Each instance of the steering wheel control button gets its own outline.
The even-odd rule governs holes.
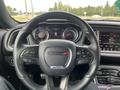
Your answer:
[[[31,48],[29,49],[25,49],[22,54],[22,56],[26,58],[37,57],[37,50],[33,49],[35,48]]]
[[[75,66],[76,50],[75,44],[71,41],[63,40],[59,40],[55,39],[57,40],[51,40],[43,41],[40,43],[39,52],[39,58],[40,66],[43,71],[49,75],[56,76],[57,74],[57,76],[61,75],[59,76],[64,75],[70,73],[74,67]]]
[[[78,63],[78,64],[85,63],[89,63],[93,60],[93,56],[91,52],[89,50],[81,48],[77,48],[77,58],[76,56]]]
[[[23,50],[20,56],[20,58],[22,58],[24,62],[29,63],[33,63],[31,64],[36,63],[37,60],[36,60],[38,57],[38,53],[37,48],[27,48]]]

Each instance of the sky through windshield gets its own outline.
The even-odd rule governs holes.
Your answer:
[[[92,6],[105,6],[106,2],[108,1],[110,5],[113,5],[116,0],[32,0],[33,4],[34,11],[38,11],[36,12],[41,11],[48,11],[49,8],[54,6],[55,1],[56,2],[60,2],[60,1],[64,4],[70,5],[72,7],[76,8],[81,7],[85,7],[89,5]],[[26,11],[25,10],[25,0],[9,0],[5,0],[6,5],[12,6],[13,7],[17,9],[18,10]],[[31,11],[31,0],[26,0],[27,1],[27,5],[28,11]]]
[[[7,8],[11,16],[16,19],[20,21],[27,21],[40,14],[49,11],[63,11],[72,13],[83,18],[84,19],[93,19],[94,17],[98,19],[107,19],[111,20],[115,19],[116,20],[120,20],[120,0],[4,0]],[[118,2],[117,4],[115,3]]]

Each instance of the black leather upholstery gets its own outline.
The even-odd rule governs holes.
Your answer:
[[[85,90],[100,90],[97,86],[97,85],[92,82],[88,85],[89,86],[84,89]]]
[[[2,77],[0,75],[0,90],[15,90],[15,88],[6,80]],[[97,86],[98,85],[96,85],[92,82],[91,82],[86,89],[83,90],[99,90]]]
[[[13,86],[6,80],[2,77],[0,77],[0,90],[15,90]]]

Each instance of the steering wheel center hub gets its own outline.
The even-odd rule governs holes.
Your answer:
[[[54,76],[59,75],[63,75],[68,73],[73,69],[76,55],[76,48],[73,42],[65,40],[48,40],[41,42],[39,48],[39,57],[40,67],[41,67],[43,71],[49,75],[54,75],[52,76],[56,75]]]
[[[49,68],[55,68],[55,69],[59,68],[63,68],[67,67],[67,66],[69,63],[71,59],[72,53],[70,48],[60,47],[48,47],[45,51],[44,55],[46,63],[51,67]]]

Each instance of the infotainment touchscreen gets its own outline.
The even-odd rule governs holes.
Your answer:
[[[110,51],[120,51],[120,32],[100,32],[99,35],[99,41],[101,49],[101,50]]]

